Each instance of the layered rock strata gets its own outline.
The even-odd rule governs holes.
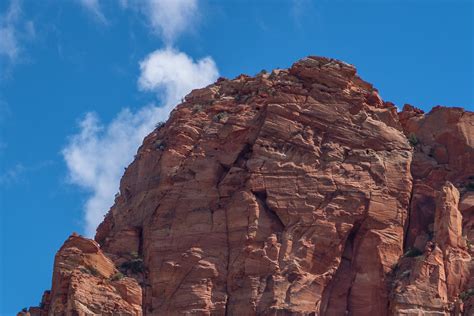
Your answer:
[[[44,296],[41,308],[30,308],[30,315],[138,315],[451,315],[472,312],[473,285],[470,241],[473,237],[474,182],[474,114],[458,108],[437,107],[427,114],[407,105],[400,114],[394,105],[382,100],[373,86],[359,78],[354,67],[336,60],[318,57],[309,57],[296,62],[290,69],[281,69],[251,77],[242,75],[232,80],[220,79],[213,85],[191,92],[171,114],[169,120],[146,137],[133,162],[125,171],[115,203],[98,229],[95,242],[76,236],[70,237],[56,257],[52,291]],[[88,267],[95,269],[97,274],[84,271]]]
[[[114,264],[102,251],[95,241],[73,234],[66,241],[56,255],[53,274],[53,281],[51,291],[46,291],[39,307],[34,307],[29,310],[29,315],[126,315],[142,315],[142,289],[135,278],[123,276],[117,269]]]

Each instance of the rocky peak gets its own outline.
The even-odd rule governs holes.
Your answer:
[[[158,127],[145,138],[133,162],[125,171],[115,203],[97,230],[96,243],[77,236],[70,237],[56,257],[52,289],[42,309],[42,313],[178,315],[433,315],[446,315],[470,311],[471,255],[464,239],[472,237],[472,200],[469,196],[470,178],[474,174],[473,137],[474,115],[459,108],[435,108],[428,115],[408,105],[398,114],[394,105],[383,101],[374,87],[360,78],[353,66],[333,59],[311,56],[294,63],[291,68],[262,72],[254,77],[241,75],[232,80],[222,78],[206,88],[194,90],[173,110],[168,121]],[[90,276],[80,268],[93,266],[99,274]],[[119,281],[113,278],[119,269],[124,276]],[[114,296],[114,307],[105,303]]]
[[[458,209],[459,201],[459,192],[454,185],[447,181],[438,194],[435,213],[434,230],[434,241],[438,243],[441,248],[445,251],[449,248],[466,247],[465,242],[462,237],[462,216]]]

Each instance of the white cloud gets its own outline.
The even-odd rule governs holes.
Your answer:
[[[143,7],[143,11],[148,17],[154,32],[162,36],[166,44],[169,46],[175,41],[178,35],[179,35],[189,28],[195,21],[197,17],[198,7],[198,0],[148,0]]]
[[[70,138],[69,143],[62,152],[68,168],[71,182],[76,184],[90,191],[91,195],[84,206],[85,210],[86,232],[87,236],[93,236],[97,225],[103,220],[103,216],[113,203],[114,195],[118,190],[120,178],[124,167],[130,163],[134,153],[145,135],[149,132],[160,118],[166,116],[157,107],[149,106],[134,113],[127,109],[122,110],[108,125],[102,124],[95,113],[88,113],[80,124],[80,132]]]
[[[193,61],[189,56],[182,52],[168,48],[154,51],[145,58],[140,64],[141,74],[139,78],[138,83],[140,90],[156,92],[162,99],[167,107],[172,105],[194,88],[204,86],[215,80],[218,76],[218,71],[215,63],[212,58],[206,57],[197,61]]]
[[[31,21],[22,21],[21,17],[22,11],[19,0],[12,0],[6,12],[0,15],[0,57],[5,57],[10,63],[16,62],[20,55],[21,50],[20,39],[31,38],[35,36],[35,32],[34,23]]]
[[[71,182],[90,191],[90,196],[85,204],[86,235],[91,236],[113,202],[114,194],[118,191],[120,178],[124,169],[132,160],[137,148],[156,123],[167,119],[171,110],[178,101],[193,89],[205,86],[216,80],[218,76],[218,70],[212,58],[206,57],[195,61],[184,53],[171,48],[177,37],[189,28],[195,22],[197,15],[197,0],[139,0],[135,1],[119,0],[119,6],[124,9],[140,10],[147,17],[154,33],[162,37],[167,47],[152,52],[140,62],[140,74],[137,87],[142,91],[155,93],[162,106],[149,105],[135,112],[124,108],[109,124],[102,124],[96,113],[88,113],[80,124],[80,131],[71,137],[62,152],[67,165]],[[79,0],[82,5],[100,19],[106,21],[101,11],[98,0]]]
[[[104,215],[112,204],[114,199],[114,194],[118,191],[120,178],[123,172],[123,168],[131,162],[133,156],[143,139],[152,129],[157,122],[166,120],[172,108],[182,97],[193,89],[212,83],[218,76],[218,71],[213,60],[208,57],[194,61],[184,53],[169,49],[155,51],[146,57],[140,64],[141,74],[139,80],[139,89],[156,93],[163,102],[163,106],[147,106],[136,112],[124,108],[109,124],[103,125],[96,114],[88,113],[80,124],[80,132],[70,138],[69,142],[62,152],[68,168],[71,182],[88,190],[92,193],[85,205],[86,235],[92,236],[97,226],[102,220]]]
[[[99,0],[79,0],[79,3],[88,11],[100,22],[106,24],[107,20],[103,13],[102,14],[101,8],[99,2]]]

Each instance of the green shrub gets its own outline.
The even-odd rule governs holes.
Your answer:
[[[414,133],[410,133],[408,137],[408,140],[411,146],[415,147],[419,142],[416,135]]]
[[[466,301],[469,297],[474,296],[474,288],[471,288],[461,293],[460,294],[459,296],[462,301]]]
[[[474,182],[468,182],[465,187],[468,191],[474,191]]]
[[[110,277],[111,282],[112,281],[116,281],[120,280],[124,277],[123,273],[119,272],[118,272],[114,274]]]
[[[422,255],[423,253],[422,251],[414,247],[415,248],[410,248],[405,252],[403,256],[406,257],[417,257]]]
[[[145,268],[144,269],[143,259],[141,258],[135,258],[121,264],[120,269],[124,271],[129,271],[135,274],[144,272]]]
[[[466,244],[469,250],[471,249],[473,245],[471,241],[466,237],[465,236]]]
[[[194,105],[192,109],[192,113],[194,114],[198,112],[201,112],[203,110],[203,106],[199,104],[195,104],[197,105]]]
[[[213,121],[217,122],[221,122],[224,119],[228,117],[228,114],[225,112],[220,112],[213,117]]]
[[[164,141],[162,140],[156,140],[154,144],[155,148],[156,149],[162,151],[166,148],[166,145]]]
[[[161,121],[159,122],[155,125],[156,130],[157,129],[161,129],[165,124],[165,122]]]
[[[93,276],[100,276],[100,275],[99,271],[95,268],[91,266],[88,267],[90,272]]]
[[[101,275],[100,274],[99,271],[95,268],[91,266],[88,266],[80,268],[81,272],[92,275],[97,277]]]

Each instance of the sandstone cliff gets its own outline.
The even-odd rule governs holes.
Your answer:
[[[474,238],[474,113],[458,108],[437,107],[427,114],[407,104],[399,114],[394,105],[382,100],[373,86],[359,78],[354,67],[333,59],[309,57],[296,62],[292,67],[250,77],[242,75],[233,80],[220,79],[213,85],[191,92],[171,114],[169,120],[146,137],[134,161],[125,171],[115,203],[98,229],[94,241],[72,235],[58,252],[55,261],[52,289],[44,294],[42,304],[22,314],[35,315],[415,315],[473,315],[474,285],[471,243]]]

